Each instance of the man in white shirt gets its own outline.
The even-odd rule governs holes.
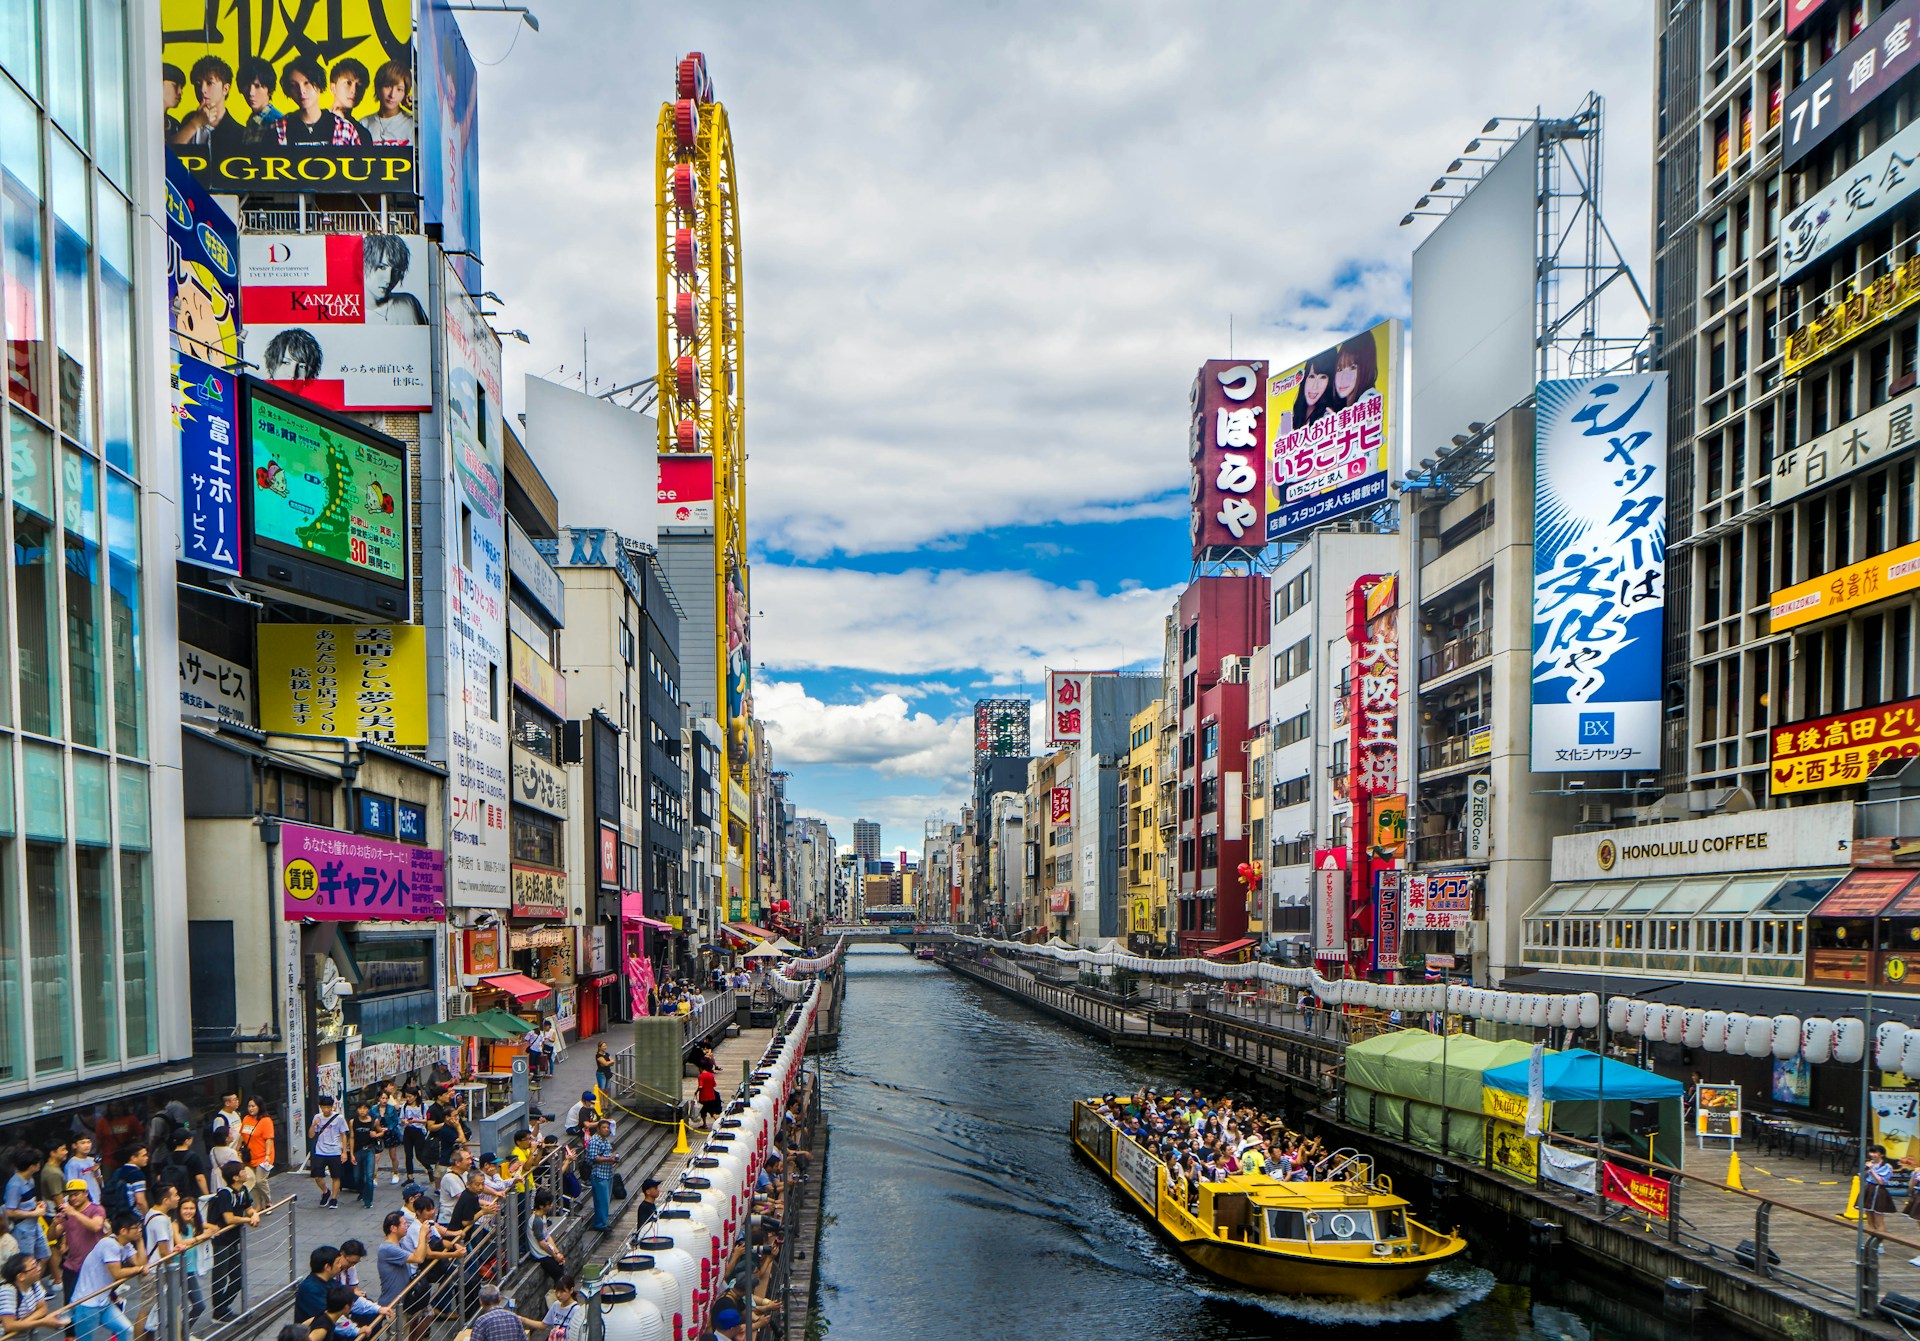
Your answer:
[[[123,1211],[112,1217],[110,1234],[100,1239],[88,1254],[78,1273],[73,1298],[78,1301],[73,1310],[75,1336],[92,1339],[103,1329],[114,1341],[132,1341],[135,1330],[110,1293],[112,1285],[141,1273],[146,1260],[135,1242],[141,1235],[140,1217],[132,1211]]]
[[[309,1124],[309,1138],[311,1142],[311,1168],[313,1180],[320,1193],[320,1206],[337,1209],[346,1120],[337,1109],[332,1095],[321,1095],[318,1100],[319,1111]]]
[[[228,1163],[241,1159],[238,1147],[238,1135],[241,1118],[241,1101],[238,1092],[229,1092],[222,1095],[222,1109],[212,1117],[209,1126],[209,1159],[214,1170],[221,1170]]]

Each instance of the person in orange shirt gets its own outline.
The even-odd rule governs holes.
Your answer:
[[[276,1159],[275,1125],[259,1098],[254,1097],[247,1100],[238,1131],[238,1144],[243,1159],[254,1175],[252,1191],[256,1204],[263,1207],[270,1204],[269,1178]]]

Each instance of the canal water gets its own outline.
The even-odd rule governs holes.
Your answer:
[[[1224,1341],[1285,1335],[1323,1341],[1466,1339],[1486,1341],[1675,1341],[1659,1320],[1658,1299],[1629,1299],[1526,1263],[1523,1243],[1504,1259],[1496,1244],[1475,1243],[1472,1265],[1436,1276],[1418,1296],[1372,1305],[1273,1300],[1239,1291],[1193,1271],[1071,1151],[1066,1132],[1072,1098],[1109,1091],[1205,1085],[1205,1072],[1121,1054],[899,948],[851,950],[840,1048],[822,1059],[831,1129],[820,1262],[820,1313],[828,1341],[1097,1337],[1120,1341]]]

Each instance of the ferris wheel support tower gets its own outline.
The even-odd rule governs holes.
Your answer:
[[[746,536],[742,252],[733,150],[725,107],[715,99],[703,54],[691,53],[677,62],[675,98],[662,105],[656,136],[656,250],[659,366],[657,417],[660,454],[710,458],[713,476],[713,579],[710,591],[680,593],[687,602],[712,601],[715,714],[724,725],[726,757],[719,772],[719,817],[726,835],[723,854],[715,854],[724,918],[745,921],[754,881],[753,754],[749,581]]]

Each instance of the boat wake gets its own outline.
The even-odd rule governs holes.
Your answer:
[[[1486,1297],[1498,1284],[1495,1275],[1485,1269],[1461,1265],[1436,1268],[1417,1292],[1389,1300],[1363,1301],[1345,1299],[1279,1296],[1224,1288],[1214,1284],[1195,1284],[1194,1291],[1203,1297],[1242,1304],[1273,1315],[1325,1326],[1377,1326],[1439,1321]]]

